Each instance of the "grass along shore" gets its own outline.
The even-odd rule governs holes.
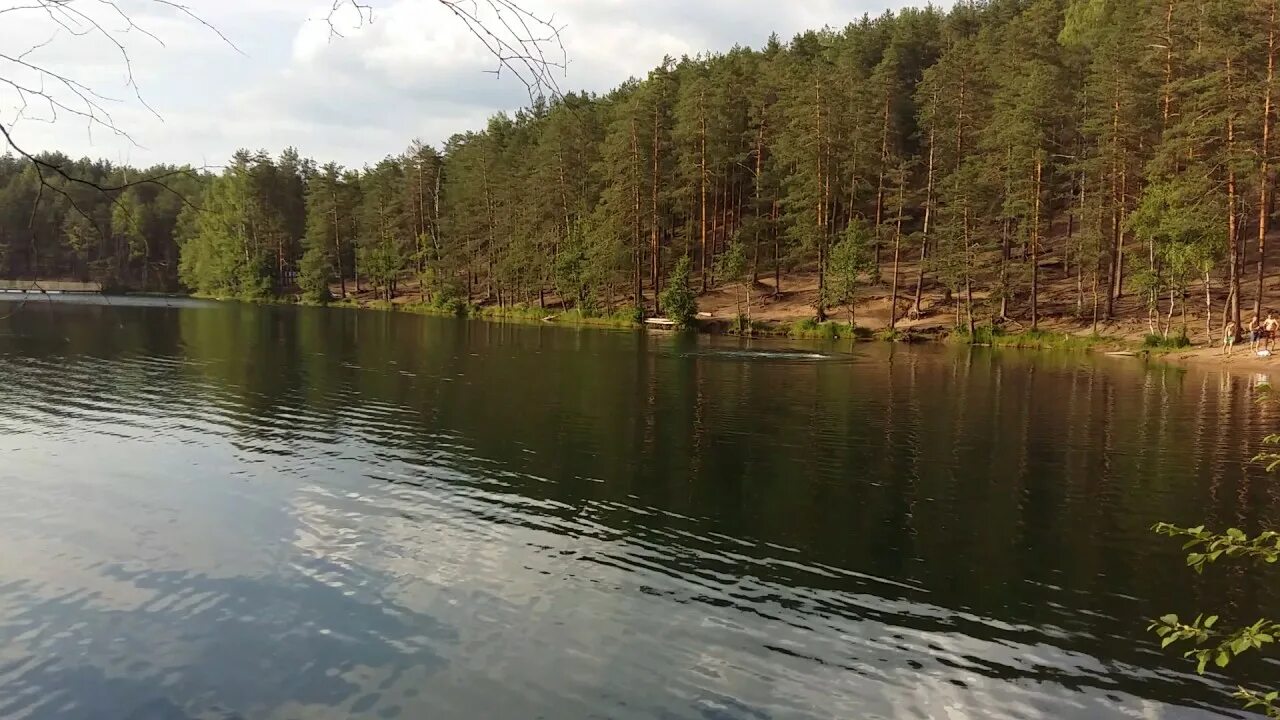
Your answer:
[[[814,317],[791,321],[752,321],[748,332],[744,322],[728,318],[699,317],[690,330],[712,334],[832,341],[845,340],[872,342],[942,342],[1006,348],[1078,351],[1113,351],[1158,354],[1187,347],[1155,337],[1143,345],[1118,337],[1047,330],[1008,331],[998,326],[980,325],[972,339],[965,329],[946,329],[940,328],[891,330],[884,328],[877,330],[834,320],[819,322]],[[598,314],[586,313],[576,309],[565,310],[518,304],[506,306],[470,304],[458,299],[430,302],[389,302],[385,300],[347,299],[328,303],[328,307],[378,310],[447,317],[474,318],[495,321],[627,329],[646,328],[642,314],[634,309]]]

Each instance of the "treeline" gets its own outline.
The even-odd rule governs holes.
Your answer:
[[[1046,274],[1071,280],[1073,311],[1096,320],[1110,316],[1125,294],[1143,298],[1153,324],[1170,325],[1192,296],[1211,304],[1225,293],[1227,318],[1260,301],[1274,191],[1275,67],[1280,0],[992,0],[959,2],[954,9],[908,9],[747,49],[672,60],[602,96],[572,93],[490,121],[485,129],[455,136],[439,149],[422,144],[359,171],[303,160],[290,150],[279,158],[240,151],[217,177],[196,176],[201,199],[184,209],[166,192],[126,192],[145,208],[141,251],[107,207],[98,210],[103,239],[86,251],[81,223],[64,206],[26,227],[15,202],[4,202],[4,260],[10,272],[112,272],[135,283],[148,267],[205,294],[245,296],[301,291],[314,300],[369,287],[385,297],[410,289],[430,301],[451,298],[502,303],[560,302],[593,311],[638,304],[652,310],[677,259],[691,259],[695,290],[730,281],[772,293],[785,290],[791,272],[817,274],[816,315],[850,301],[858,285],[883,281],[893,298],[894,319],[927,311],[926,293],[945,298],[961,323],[1017,316],[1037,324]],[[29,172],[12,159],[4,165],[7,198],[32,196]],[[119,173],[117,169],[80,163],[84,170]]]
[[[138,170],[99,161],[74,161],[59,153],[38,155],[38,164],[9,154],[0,156],[0,277],[34,279],[63,278],[94,279],[110,289],[178,290],[179,252],[177,241],[179,216],[200,197],[210,177],[187,168],[160,166]]]

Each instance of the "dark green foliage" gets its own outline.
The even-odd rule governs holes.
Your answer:
[[[297,281],[304,301],[315,303],[326,303],[332,299],[330,285],[333,279],[333,267],[332,258],[326,248],[318,247],[310,247],[302,254]]]
[[[825,302],[829,305],[847,307],[850,325],[856,326],[856,316],[857,292],[859,287],[868,282],[870,273],[876,268],[872,254],[873,231],[862,222],[850,223],[841,240],[832,247],[828,267],[828,277],[824,288]]]
[[[1155,333],[1151,333],[1144,336],[1143,347],[1149,349],[1180,349],[1190,347],[1192,343],[1185,330],[1176,334],[1168,336]]]
[[[1152,622],[1148,629],[1161,638],[1161,648],[1178,644],[1191,647],[1183,652],[1184,657],[1197,661],[1197,673],[1204,674],[1210,663],[1221,670],[1241,655],[1272,649],[1280,635],[1280,622],[1266,618],[1245,621],[1232,628],[1220,626],[1220,616],[1202,614],[1187,623],[1174,614],[1167,614]],[[1154,532],[1184,541],[1187,566],[1199,574],[1220,561],[1232,561],[1253,565],[1254,572],[1265,572],[1280,561],[1280,533],[1268,530],[1252,536],[1235,527],[1221,533],[1210,531],[1203,526],[1185,528],[1162,522],[1153,527]],[[1263,713],[1269,718],[1280,719],[1280,692],[1253,690],[1241,687],[1235,695],[1247,709]],[[1280,456],[1268,449],[1255,457],[1253,461],[1265,465],[1267,472],[1274,472],[1280,465]],[[1280,444],[1280,435],[1271,435],[1264,442],[1270,449]]]
[[[1044,283],[1073,288],[1074,313],[1101,323],[1126,293],[1140,292],[1154,333],[1169,335],[1177,309],[1186,327],[1189,297],[1204,298],[1208,317],[1226,287],[1233,319],[1245,293],[1239,276],[1265,270],[1245,241],[1265,239],[1274,174],[1276,81],[1269,68],[1279,46],[1277,0],[1003,0],[901,10],[768,43],[674,59],[601,95],[572,93],[491,118],[485,127],[453,136],[437,148],[415,141],[404,152],[351,171],[285,153],[238,152],[218,178],[194,176],[173,194],[145,185],[106,195],[57,181],[59,192],[40,193],[33,167],[13,157],[0,158],[0,274],[23,276],[77,275],[131,287],[185,286],[205,294],[245,297],[336,294],[460,299],[463,304],[601,315],[662,306],[663,280],[684,257],[688,290],[735,284],[748,329],[754,297],[784,294],[790,273],[819,286],[812,303],[817,321],[835,306],[853,312],[861,285],[890,281],[895,299],[914,297],[908,316],[942,310],[977,341],[979,324],[1015,321],[1036,329]],[[50,162],[106,185],[137,174],[111,165],[49,155]]]
[[[115,290],[177,290],[179,217],[186,213],[184,200],[199,197],[210,176],[187,169],[163,166],[141,169],[113,165],[104,161],[74,160],[57,153],[40,154],[40,161],[59,168],[68,176],[106,187],[128,186],[122,190],[101,192],[88,185],[72,182],[50,170],[43,171],[48,187],[41,189],[40,175],[29,162],[8,154],[0,156],[0,278],[55,278],[95,281]]]
[[[669,277],[661,298],[661,304],[667,318],[675,322],[679,327],[686,328],[692,326],[697,313],[696,298],[691,284],[692,264],[688,257],[683,257],[678,260]]]
[[[1204,674],[1211,662],[1218,669],[1225,668],[1235,659],[1244,654],[1270,649],[1280,635],[1280,622],[1263,618],[1230,629],[1219,627],[1219,615],[1198,615],[1195,619],[1183,622],[1177,614],[1167,614],[1152,622],[1148,629],[1161,638],[1161,646],[1166,648],[1176,644],[1189,645],[1183,656],[1195,661],[1197,673]],[[1232,528],[1223,533],[1208,532],[1204,527],[1183,528],[1160,522],[1153,528],[1158,533],[1185,540],[1184,549],[1189,550],[1186,564],[1197,573],[1203,573],[1206,567],[1225,559],[1242,561],[1265,565],[1275,564],[1280,557],[1280,534],[1269,530],[1251,538],[1239,529]],[[1235,696],[1249,709],[1264,713],[1269,718],[1280,718],[1280,706],[1277,702],[1278,692],[1262,692],[1240,688]]]
[[[807,317],[793,323],[788,335],[797,339],[819,339],[834,340],[840,337],[841,324],[832,322],[820,321],[812,317]]]
[[[460,296],[441,292],[434,296],[428,306],[432,309],[445,314],[458,316],[460,317],[468,314],[469,308],[465,300]]]

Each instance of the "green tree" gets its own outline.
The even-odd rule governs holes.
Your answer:
[[[412,237],[403,201],[402,186],[404,176],[403,167],[398,159],[388,157],[365,172],[362,181],[362,206],[360,211],[357,260],[365,275],[383,299],[389,301],[395,296],[397,279],[409,265],[416,239]]]
[[[279,228],[279,219],[258,192],[262,160],[241,150],[234,158],[227,170],[210,184],[201,201],[200,209],[194,212],[188,224],[189,235],[183,240],[179,276],[183,283],[200,293],[211,296],[253,299],[268,296],[272,289],[272,238]]]
[[[678,259],[667,281],[666,286],[662,293],[661,303],[667,318],[673,321],[679,328],[688,328],[693,326],[697,314],[696,297],[690,282],[693,270],[691,259],[686,256]]]
[[[333,261],[327,244],[309,246],[304,252],[299,262],[298,284],[304,300],[316,303],[325,303],[332,299],[330,285],[333,279]]]
[[[876,232],[861,221],[849,225],[839,242],[834,245],[831,252],[828,283],[825,289],[827,303],[835,307],[844,306],[847,310],[851,327],[856,328],[856,308],[858,301],[859,289],[867,283],[868,275],[875,271],[874,247]]]
[[[347,269],[351,267],[352,241],[357,232],[357,192],[356,185],[338,164],[327,163],[309,183],[305,194],[306,217],[303,260],[299,280],[300,287],[315,300],[329,295],[328,288],[321,294],[318,282],[330,283],[335,278],[340,285],[339,296],[344,298],[347,293]],[[328,269],[321,268],[321,263],[329,265]]]
[[[742,242],[734,241],[717,260],[716,274],[720,279],[736,284],[742,295],[735,294],[735,322],[740,332],[748,335],[752,330],[751,310],[752,306],[751,292],[753,281],[752,267],[746,247]],[[746,308],[745,317],[743,313],[744,303]]]

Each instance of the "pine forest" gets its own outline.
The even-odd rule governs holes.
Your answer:
[[[572,91],[490,119],[487,126],[351,169],[284,152],[238,151],[219,172],[170,167],[136,168],[42,154],[56,175],[14,155],[0,158],[0,277],[79,278],[122,290],[177,291],[250,299],[293,295],[312,301],[359,297],[427,303],[659,313],[668,283],[687,283],[695,294],[727,292],[742,313],[791,297],[814,319],[843,318],[876,298],[886,327],[928,319],[964,328],[1009,322],[1034,329],[1051,317],[1095,328],[1124,313],[1154,332],[1211,332],[1267,309],[1268,249],[1275,199],[1276,69],[1280,0],[991,0],[903,10],[748,47],[672,59],[602,95]],[[65,175],[91,179],[106,192],[65,180]]]

